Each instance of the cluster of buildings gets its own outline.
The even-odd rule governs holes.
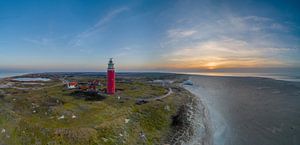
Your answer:
[[[76,81],[68,82],[68,81],[66,82],[68,90],[69,89],[79,89],[83,91],[92,91],[96,92],[98,91],[97,86],[102,86],[101,82],[98,80],[94,80],[84,84],[83,83],[79,83]],[[108,94],[114,94],[115,92],[116,87],[115,86],[115,79],[116,77],[114,65],[112,58],[110,58],[108,65],[107,71],[107,75],[106,90],[103,90]]]

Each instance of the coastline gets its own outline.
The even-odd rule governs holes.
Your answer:
[[[208,111],[207,107],[199,97],[194,94],[194,93],[187,89],[188,86],[183,85],[183,88],[191,93],[192,103],[194,104],[190,107],[191,109],[190,110],[191,112],[189,113],[191,117],[189,121],[191,122],[191,125],[194,133],[190,140],[184,144],[191,145],[199,145],[197,144],[201,143],[201,145],[212,145],[213,143],[213,139],[211,119]]]
[[[226,121],[218,111],[213,107],[216,107],[211,104],[213,104],[213,100],[208,100],[208,99],[204,97],[208,95],[202,90],[204,89],[198,88],[193,87],[195,86],[185,85],[184,88],[194,95],[197,99],[199,103],[202,107],[202,109],[205,113],[205,117],[203,119],[205,122],[209,130],[210,131],[205,133],[209,133],[211,140],[208,145],[224,145],[225,139],[226,139],[225,135],[229,135],[225,132],[229,129],[228,124]],[[196,145],[196,141],[195,143],[191,143],[188,145]],[[197,138],[199,138],[199,134],[198,137],[194,137]],[[191,79],[188,80],[192,81]]]
[[[7,79],[8,78],[20,76],[30,74],[28,73],[1,73],[0,71],[0,80],[3,79]]]
[[[222,77],[240,77],[247,78],[251,77],[256,78],[265,78],[269,79],[285,81],[296,82],[300,82],[300,72],[290,73],[249,73],[241,72],[243,73],[227,72],[229,73],[223,72],[204,72],[200,73],[188,72],[174,72],[172,73],[188,75],[193,76],[205,76]]]
[[[207,111],[200,99],[185,88],[185,86],[181,84],[179,88],[180,88],[181,97],[185,97],[185,102],[178,110],[176,116],[173,116],[172,130],[173,130],[169,140],[168,142],[171,144],[178,145],[200,145],[198,144],[205,145],[211,145],[212,143],[212,138],[211,133],[210,122]]]
[[[219,145],[242,144],[246,145],[255,144],[267,144],[280,145],[289,144],[294,145],[299,144],[300,130],[300,119],[298,111],[300,108],[298,104],[300,103],[300,83],[270,79],[271,78],[245,77],[237,77],[207,76],[189,75],[189,79],[194,84],[190,86],[186,85],[184,88],[199,98],[203,105],[207,109],[208,117],[208,121],[212,130],[211,134],[213,139],[212,144]]]

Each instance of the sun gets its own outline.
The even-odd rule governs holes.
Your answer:
[[[217,65],[217,63],[215,62],[210,62],[208,63],[204,66],[208,67],[206,68],[211,70],[216,69]]]

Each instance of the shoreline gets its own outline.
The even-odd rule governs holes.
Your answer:
[[[195,96],[198,102],[198,107],[201,107],[201,109],[204,113],[204,115],[202,119],[207,129],[206,133],[205,131],[207,137],[209,137],[209,143],[207,140],[208,138],[204,138],[207,139],[201,141],[203,145],[214,145],[212,144],[219,145],[223,145],[224,139],[223,137],[225,133],[225,130],[228,129],[228,126],[224,119],[221,116],[210,104],[212,102],[209,102],[202,97],[206,95],[204,93],[194,88],[194,86],[184,85],[183,87],[188,91]],[[199,134],[196,136],[194,136],[194,141],[188,144],[189,145],[196,145],[197,143],[197,138],[201,138],[203,135],[204,134]],[[192,81],[190,78],[188,79],[191,81]]]
[[[192,139],[185,144],[189,145],[199,145],[197,144],[201,143],[201,145],[212,145],[213,143],[213,139],[211,119],[207,107],[203,101],[197,96],[186,87],[188,86],[183,86],[183,88],[192,94],[193,101],[194,105],[190,111],[193,111],[189,113],[193,116],[190,120],[194,133],[192,137],[190,138]]]
[[[193,94],[188,90],[181,83],[180,88],[182,89],[181,92],[185,95],[181,97],[188,97],[185,99],[187,99],[186,103],[181,106],[178,110],[175,116],[173,116],[172,131],[173,132],[168,142],[171,144],[182,145],[180,144],[189,145],[199,145],[200,142],[201,144],[202,145],[211,145],[212,143],[211,130],[209,123],[209,118],[207,113],[207,109],[204,106],[202,102],[198,98],[198,97]]]
[[[202,73],[184,72],[172,72],[172,73],[184,75],[193,76],[199,76],[216,77],[230,77],[247,78],[256,78],[269,79],[281,81],[296,82],[300,82],[300,75],[299,75],[292,73],[291,74],[287,73],[223,73],[219,72],[213,73],[215,72]]]
[[[21,76],[30,74],[32,73],[1,73],[0,71],[0,80],[9,78]],[[5,74],[7,75],[2,75]]]

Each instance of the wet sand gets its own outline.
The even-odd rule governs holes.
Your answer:
[[[193,86],[185,86],[185,88],[197,96],[201,100],[208,111],[210,123],[212,131],[213,143],[210,144],[221,145],[300,145],[300,82],[289,82],[263,78],[245,77],[224,77],[202,76],[191,76],[190,79],[194,84]]]

